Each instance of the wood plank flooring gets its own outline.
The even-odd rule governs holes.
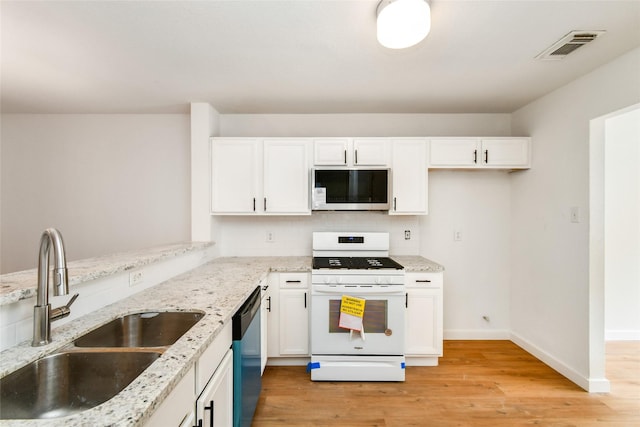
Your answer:
[[[640,342],[625,342],[607,343],[607,377],[612,383],[610,394],[589,394],[514,344],[508,341],[445,341],[444,356],[437,367],[407,367],[405,383],[363,382],[311,382],[304,367],[267,367],[263,379],[263,387],[252,427],[311,426],[379,427],[432,426],[594,426],[640,426]]]

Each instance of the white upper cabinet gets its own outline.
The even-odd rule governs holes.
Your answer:
[[[316,138],[314,141],[314,160],[313,162],[315,166],[364,166],[387,167],[389,164],[389,148],[390,144],[388,138]]]
[[[346,138],[323,138],[319,139],[315,139],[313,143],[314,147],[314,164],[320,166],[343,166],[347,165],[347,154],[350,144],[350,139]]]
[[[531,139],[527,137],[497,137],[493,138],[434,138],[430,140],[429,162],[429,168],[483,168],[506,169],[526,169],[530,167],[530,161]]]
[[[407,214],[416,215],[428,213],[428,189],[427,146],[426,139],[418,138],[409,138],[392,140],[392,196],[390,214],[394,215]]]
[[[307,215],[311,214],[309,198],[310,141],[306,139],[288,138],[275,139],[239,138],[211,138],[211,210],[213,214],[242,215],[268,214],[273,215]]]
[[[530,168],[530,138],[491,138],[491,139],[481,139],[482,155],[482,164],[491,167],[524,168]]]
[[[252,214],[256,212],[261,196],[259,189],[259,184],[262,180],[261,141],[257,139],[213,139],[211,145],[211,213],[226,214]]]
[[[264,141],[264,186],[263,209],[265,213],[276,214],[289,214],[293,213],[306,214],[310,213],[309,197],[310,193],[309,180],[309,153],[310,141],[302,139],[270,139]]]
[[[389,166],[389,140],[385,138],[358,138],[353,140],[353,162],[354,166]]]
[[[477,167],[479,138],[445,138],[443,139],[431,139],[430,144],[429,163],[431,167]]]

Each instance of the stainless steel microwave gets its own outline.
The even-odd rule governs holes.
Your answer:
[[[314,168],[312,172],[312,210],[389,210],[389,201],[390,169],[358,169],[350,168],[330,169]]]

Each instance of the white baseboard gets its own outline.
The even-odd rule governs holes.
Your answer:
[[[467,330],[455,329],[457,330],[449,329],[443,331],[444,340],[510,340],[512,334],[507,330],[488,330],[472,329]]]
[[[545,351],[515,333],[511,333],[511,341],[533,355],[541,361],[585,390],[591,393],[606,393],[610,391],[610,382],[605,378],[593,379],[586,377]]]
[[[267,361],[267,366],[306,366],[310,361],[310,357],[270,357]]]
[[[640,330],[605,330],[605,341],[640,341]]]

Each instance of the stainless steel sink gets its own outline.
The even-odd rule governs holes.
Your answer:
[[[172,345],[187,331],[205,315],[200,312],[146,312],[127,315],[116,319],[77,339],[74,344],[78,347],[156,347]]]
[[[65,416],[92,408],[112,398],[129,384],[160,356],[161,352],[145,351],[88,352],[75,351],[54,354],[38,360],[0,379],[0,419],[30,419],[55,418]]]

